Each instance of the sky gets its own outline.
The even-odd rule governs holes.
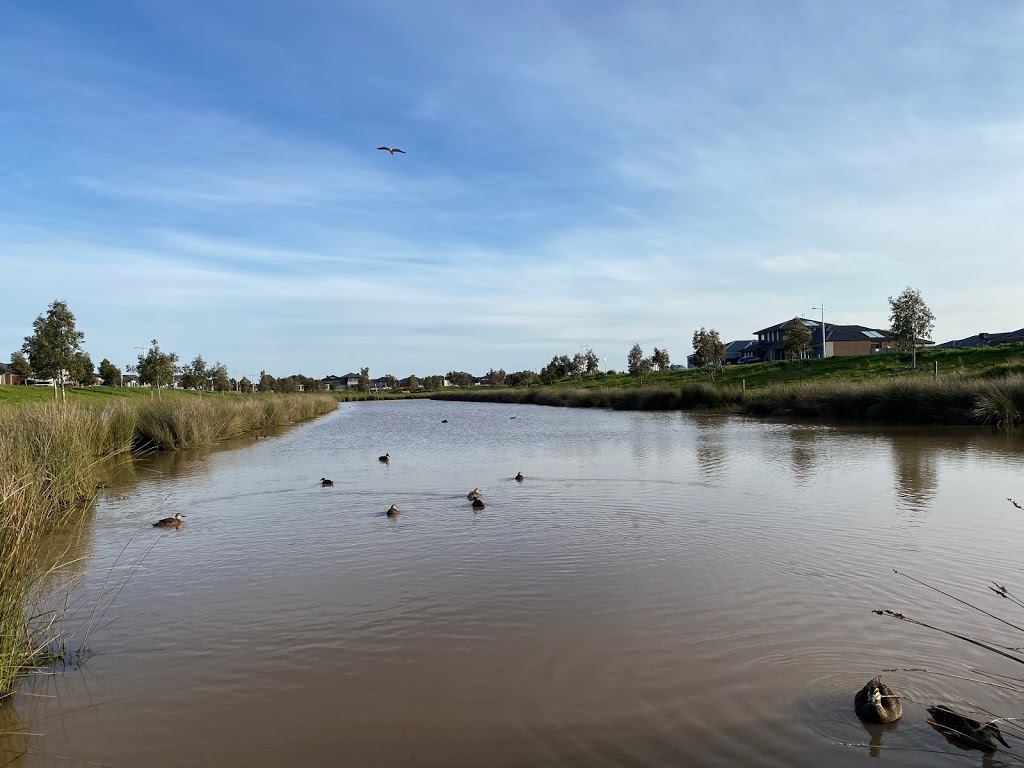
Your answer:
[[[390,1],[104,0],[0,0],[0,358],[19,348],[33,321],[55,298],[69,302],[92,358],[127,366],[153,338],[188,362],[195,355],[224,362],[233,375],[341,374],[368,366],[373,376],[540,369],[554,356],[592,348],[610,369],[623,370],[631,345],[665,348],[681,364],[697,327],[717,328],[724,340],[752,338],[756,330],[799,315],[833,322],[888,327],[888,301],[909,285],[919,290],[935,315],[935,341],[1024,327],[1024,2],[867,1],[854,3],[719,1]],[[379,145],[401,147],[405,155],[377,151]]]

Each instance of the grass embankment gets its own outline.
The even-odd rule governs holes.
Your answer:
[[[669,410],[703,408],[728,408],[756,415],[792,416],[825,419],[858,419],[896,422],[1007,425],[1024,423],[1024,374],[1014,372],[1020,367],[1016,362],[1004,360],[995,365],[980,366],[976,375],[947,374],[934,378],[920,374],[844,380],[831,375],[810,376],[802,380],[785,378],[765,385],[744,387],[724,375],[714,383],[691,379],[672,386],[661,380],[646,386],[555,386],[525,389],[489,389],[455,390],[433,395],[436,399],[526,403],[568,407],[597,407],[624,410]],[[764,365],[798,370],[799,363],[773,363]],[[847,358],[856,368],[873,358]],[[830,360],[820,361],[826,371],[834,371],[841,366],[827,366]],[[750,371],[761,365],[726,368]],[[804,370],[811,371],[818,361],[807,361]]]
[[[97,400],[96,405],[20,402],[16,404],[0,403],[0,698],[11,691],[17,675],[43,658],[52,658],[51,651],[58,636],[59,611],[33,610],[32,590],[46,580],[39,570],[37,555],[47,533],[73,519],[95,495],[97,484],[108,459],[141,450],[172,450],[209,445],[234,435],[263,431],[330,412],[337,407],[336,399],[315,395],[260,395],[241,397],[184,397],[111,399]]]

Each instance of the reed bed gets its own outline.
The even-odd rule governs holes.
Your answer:
[[[0,407],[0,699],[9,694],[19,673],[44,659],[50,659],[62,617],[59,607],[32,599],[68,562],[58,556],[54,566],[40,566],[40,552],[48,533],[79,518],[94,497],[100,477],[113,458],[150,450],[174,450],[204,446],[243,433],[260,432],[327,413],[337,408],[337,400],[325,395],[259,395],[241,398],[175,398],[113,402],[101,405],[29,403]]]
[[[433,398],[445,400],[533,404],[566,407],[595,407],[622,410],[730,409],[761,416],[793,416],[823,419],[886,421],[890,422],[1011,425],[1024,423],[1024,375],[1010,375],[999,378],[949,376],[936,379],[914,378],[895,378],[886,380],[840,381],[822,380],[745,389],[732,384],[689,383],[679,387],[658,386],[626,388],[581,388],[553,387],[543,388],[453,391],[435,394]]]

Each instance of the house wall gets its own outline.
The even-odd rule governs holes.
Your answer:
[[[894,342],[883,339],[870,340],[866,339],[862,341],[843,341],[827,342],[829,356],[853,356],[868,355],[874,353],[897,350]],[[877,345],[877,349],[871,349]]]

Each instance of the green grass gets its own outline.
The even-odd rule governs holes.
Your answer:
[[[128,400],[156,400],[166,398],[198,398],[235,397],[240,395],[234,392],[220,393],[201,392],[168,389],[162,390],[158,395],[150,387],[117,387],[94,386],[66,388],[68,402],[89,403],[107,400],[113,398]],[[21,386],[0,386],[0,403],[9,402],[54,402],[53,387]]]
[[[850,357],[835,357],[802,361],[781,361],[739,366],[735,365],[725,366],[715,376],[716,383],[739,385],[744,379],[747,388],[765,387],[777,384],[816,380],[858,381],[895,378],[932,378],[933,364],[938,361],[940,377],[950,375],[991,377],[995,378],[1024,372],[1024,343],[999,346],[957,349],[927,350],[918,354],[918,369],[911,369],[910,355],[884,354]],[[550,385],[554,387],[584,388],[605,387],[639,387],[636,377],[621,374],[598,374]],[[710,381],[704,370],[688,369],[679,371],[655,372],[645,378],[644,386],[680,386],[684,384]]]
[[[337,409],[337,400],[323,395],[200,396],[189,392],[158,398],[132,396],[120,397],[93,392],[93,399],[76,399],[66,404],[12,398],[0,404],[0,698],[11,691],[18,675],[27,668],[60,654],[61,609],[30,599],[40,585],[48,584],[66,563],[58,556],[57,565],[41,572],[39,564],[45,560],[40,554],[48,533],[79,517],[95,495],[98,481],[109,463],[141,450],[192,448],[211,444],[238,434],[269,431],[273,427],[308,419]]]

